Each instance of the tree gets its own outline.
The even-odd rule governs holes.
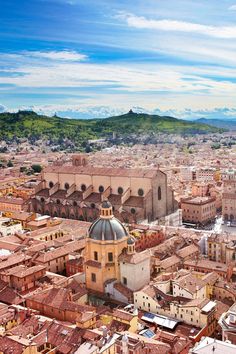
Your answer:
[[[92,152],[92,149],[90,145],[87,145],[85,149],[85,152],[88,153]]]
[[[7,164],[7,167],[13,167],[13,164],[11,160],[9,160]]]
[[[24,166],[21,166],[20,168],[20,172],[23,173],[28,169]]]
[[[42,166],[38,164],[35,164],[31,166],[32,169],[34,173],[40,173],[42,170]]]

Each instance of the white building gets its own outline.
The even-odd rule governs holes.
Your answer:
[[[12,235],[18,232],[22,232],[22,226],[20,222],[18,221],[13,220],[8,218],[1,217],[0,220],[0,237],[4,237],[7,236]]]
[[[127,242],[128,246],[127,253],[121,254],[119,258],[120,266],[121,283],[133,291],[136,291],[141,289],[150,282],[150,254],[148,250],[139,253],[135,251],[135,241],[130,237]]]
[[[236,352],[236,345],[218,340],[215,339],[210,337],[202,337],[202,339],[200,342],[196,343],[195,347],[190,350],[190,353],[195,354],[210,354],[208,353],[220,354],[224,353],[231,354],[235,354]]]

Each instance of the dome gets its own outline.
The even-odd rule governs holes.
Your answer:
[[[114,217],[112,217],[108,219],[100,218],[98,219],[90,226],[89,231],[89,238],[102,241],[103,240],[107,241],[118,240],[128,236],[128,234],[125,228],[121,222],[117,219]]]

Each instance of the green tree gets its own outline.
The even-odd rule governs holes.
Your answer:
[[[13,167],[13,164],[11,160],[9,160],[7,164],[7,167]]]
[[[42,166],[38,164],[35,164],[31,166],[32,169],[34,173],[40,173],[42,170]]]

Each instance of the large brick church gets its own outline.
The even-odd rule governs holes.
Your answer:
[[[177,209],[177,204],[174,199],[173,192],[167,185],[167,175],[158,169],[138,169],[116,168],[105,168],[89,166],[85,155],[74,155],[71,164],[56,164],[45,168],[42,173],[41,177],[41,181],[37,187],[35,195],[31,200],[31,210],[41,214],[45,214],[58,217],[90,221],[95,220],[99,215],[99,207],[104,200],[108,200],[113,206],[113,212],[115,216],[123,222],[137,222],[143,220],[152,221],[172,213]]]

